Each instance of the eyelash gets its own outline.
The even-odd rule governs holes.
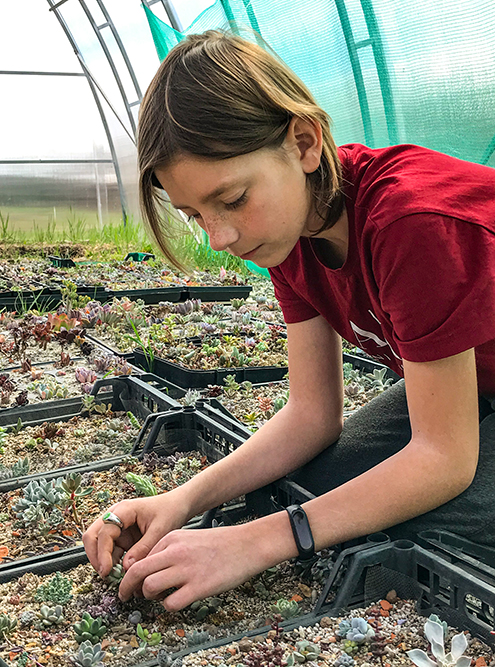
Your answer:
[[[245,203],[247,199],[247,192],[244,192],[238,199],[233,202],[229,203],[226,203],[225,206],[228,210],[234,210],[236,209]],[[197,216],[196,215],[193,215],[189,216],[188,221],[191,222],[192,220],[196,220]]]

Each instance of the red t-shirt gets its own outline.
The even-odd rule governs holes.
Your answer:
[[[403,376],[402,358],[415,362],[425,362],[448,357],[475,347],[479,390],[483,395],[495,395],[495,170],[414,145],[401,145],[373,150],[359,143],[339,147],[349,228],[348,256],[342,267],[334,270],[327,268],[316,256],[312,239],[302,237],[284,262],[269,271],[287,323],[304,321],[321,314],[341,336]]]

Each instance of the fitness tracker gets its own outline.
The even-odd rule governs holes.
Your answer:
[[[286,508],[294,537],[299,554],[299,560],[309,560],[313,558],[315,554],[315,547],[313,538],[307,515],[300,505],[292,505]]]

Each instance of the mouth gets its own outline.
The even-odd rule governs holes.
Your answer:
[[[244,260],[248,260],[252,258],[256,253],[261,246],[261,244],[254,249],[242,255],[240,255],[240,258]]]

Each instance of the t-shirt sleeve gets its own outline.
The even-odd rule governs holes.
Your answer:
[[[481,225],[438,214],[415,214],[398,219],[380,231],[372,244],[373,274],[377,284],[382,308],[390,317],[397,346],[403,359],[416,362],[432,361],[457,354],[495,338],[495,234]]]
[[[274,267],[269,269],[270,276],[274,287],[275,295],[281,307],[284,317],[285,323],[296,323],[314,318],[320,314],[315,308],[296,293],[287,281],[280,267]]]

